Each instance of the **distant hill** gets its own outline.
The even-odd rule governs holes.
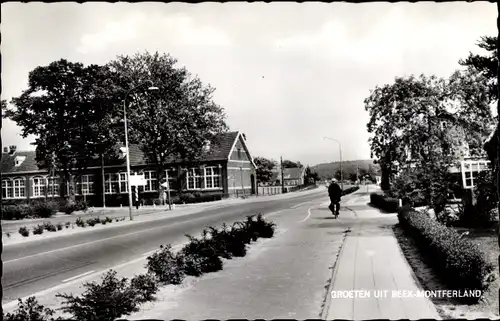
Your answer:
[[[359,174],[368,173],[373,176],[380,175],[380,168],[378,164],[374,164],[374,160],[354,160],[352,161],[343,161],[342,164],[343,176],[347,179],[349,174],[355,174],[357,166],[359,167]],[[333,178],[336,172],[340,170],[340,162],[333,162],[331,163],[327,163],[315,165],[310,167],[312,171],[316,172],[322,180]]]

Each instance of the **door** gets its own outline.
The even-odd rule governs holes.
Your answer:
[[[254,174],[251,174],[251,193],[252,195],[256,194],[255,187],[255,178]]]

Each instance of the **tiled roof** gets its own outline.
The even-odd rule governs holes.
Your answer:
[[[35,157],[36,156],[35,151],[17,151],[13,154],[5,153],[2,152],[2,155],[0,169],[2,174],[9,173],[32,172],[36,172],[41,170],[38,166]],[[21,156],[26,157],[23,162],[19,166],[15,167],[15,161],[17,156]]]
[[[43,168],[39,168],[35,159],[35,151],[17,151],[12,155],[2,152],[1,169],[2,174],[21,172],[30,172],[43,171]],[[227,132],[219,136],[208,152],[204,152],[201,161],[210,161],[227,160],[229,156],[230,150],[234,142],[238,136],[238,132]],[[130,162],[131,166],[147,165],[147,161],[138,145],[129,145],[130,157]],[[107,161],[105,162],[105,166],[113,166],[126,165],[126,158],[125,157]],[[15,156],[25,156],[26,158],[20,166],[16,167],[15,164]],[[101,162],[99,158],[97,158],[88,165],[89,167],[94,166],[100,166]],[[180,163],[182,160],[171,158],[167,159],[167,163]]]

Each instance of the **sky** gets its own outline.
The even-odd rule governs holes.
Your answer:
[[[205,83],[215,87],[214,101],[224,108],[230,129],[246,133],[249,151],[254,158],[258,156],[279,160],[280,156],[309,165],[339,160],[339,149],[336,143],[323,137],[331,137],[341,142],[343,160],[370,159],[367,128],[368,116],[363,102],[373,88],[393,82],[395,77],[424,74],[447,77],[459,67],[458,60],[467,56],[470,51],[480,53],[476,43],[482,35],[497,35],[496,23],[497,11],[494,3],[482,2],[435,3],[431,2],[409,3],[372,3],[360,4],[338,3],[203,3],[199,4],[171,3],[21,3],[1,3],[2,99],[10,100],[26,89],[29,72],[38,66],[44,66],[62,58],[85,64],[105,64],[120,55],[130,55],[144,51],[168,53],[178,60],[178,66],[184,66]],[[23,140],[20,128],[9,120],[2,120],[2,146],[17,145],[18,150],[33,150],[33,136]]]

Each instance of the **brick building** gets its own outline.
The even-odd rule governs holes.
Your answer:
[[[0,167],[2,174],[2,204],[26,202],[31,200],[48,198],[63,199],[66,194],[74,193],[77,200],[84,199],[91,206],[113,206],[128,205],[126,159],[126,153],[130,152],[131,173],[143,174],[148,184],[139,187],[138,192],[142,203],[149,205],[159,201],[163,196],[159,194],[157,172],[146,160],[142,151],[135,145],[129,145],[129,151],[122,147],[118,148],[117,157],[107,160],[98,158],[91,160],[83,173],[69,182],[62,182],[57,173],[51,175],[48,169],[40,167],[35,161],[35,151],[18,151],[13,147],[3,151]],[[229,132],[221,135],[214,146],[207,146],[200,161],[193,165],[188,162],[169,158],[164,174],[169,180],[173,202],[179,202],[179,195],[190,194],[200,199],[217,199],[229,197],[256,194],[256,167],[246,144],[245,135],[239,132]],[[174,188],[181,185],[180,193]]]

